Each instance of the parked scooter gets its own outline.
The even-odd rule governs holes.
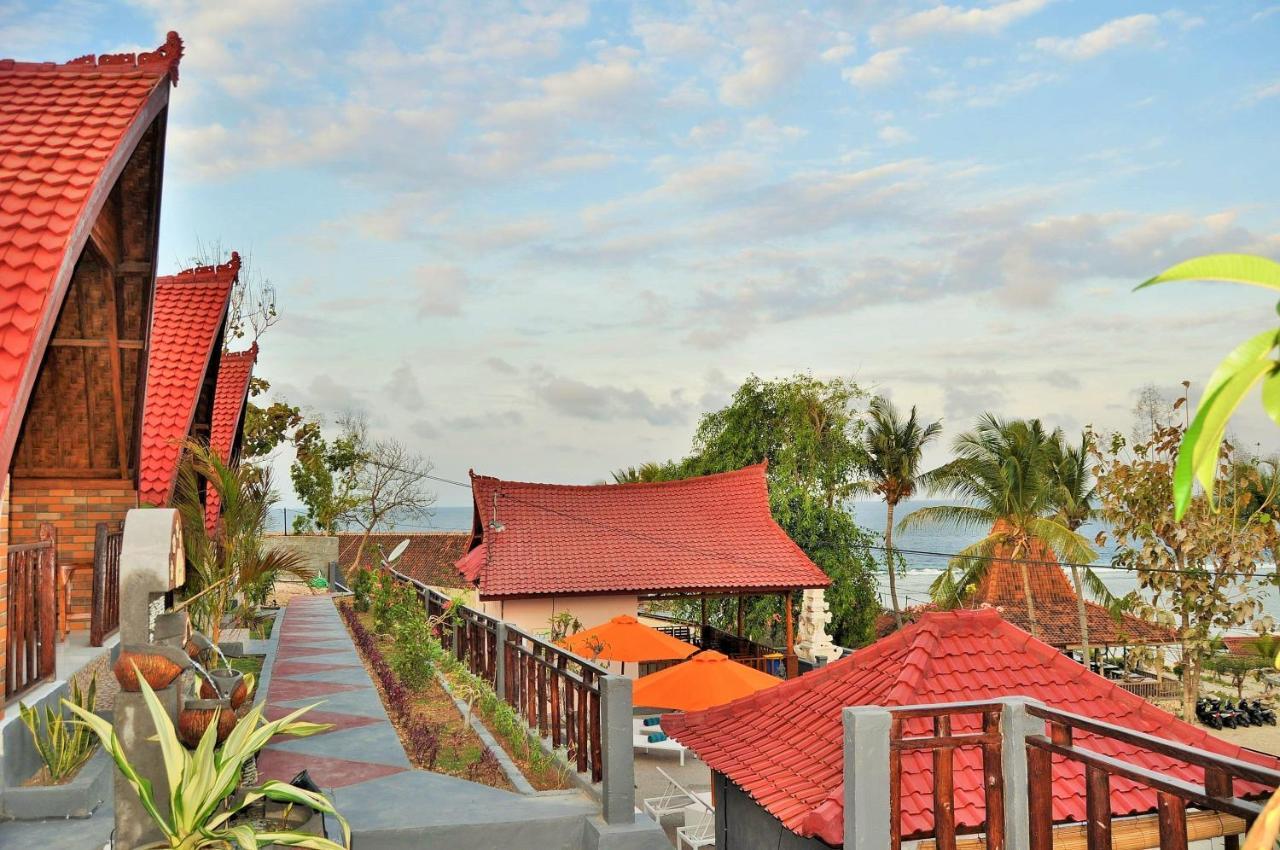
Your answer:
[[[1202,697],[1197,702],[1195,707],[1196,717],[1201,723],[1213,729],[1223,729],[1222,719],[1217,705],[1214,704],[1218,701]]]

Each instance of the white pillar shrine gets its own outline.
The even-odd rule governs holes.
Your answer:
[[[813,665],[835,659],[839,651],[827,632],[827,627],[832,620],[823,589],[807,589],[803,591],[795,651],[798,657]]]

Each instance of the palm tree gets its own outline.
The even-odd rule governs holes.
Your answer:
[[[1096,488],[1088,461],[1087,435],[1082,435],[1079,446],[1067,444],[1060,432],[1055,432],[1057,438],[1051,446],[1050,472],[1056,491],[1054,517],[1073,533],[1095,516]],[[1083,658],[1086,665],[1090,663],[1090,646],[1087,611],[1084,595],[1084,585],[1088,583],[1091,594],[1113,605],[1114,597],[1094,572],[1086,567],[1083,571],[1075,559],[1070,559],[1070,569],[1076,594]]]
[[[627,467],[612,472],[611,476],[615,484],[638,483],[649,483],[667,480],[668,476],[667,468],[662,464],[651,462],[646,462],[636,467]]]
[[[941,433],[941,423],[937,421],[922,426],[917,417],[917,409],[913,406],[907,419],[902,421],[897,410],[887,398],[876,397],[869,407],[869,421],[864,438],[867,457],[868,488],[881,496],[887,507],[885,533],[886,562],[893,610],[897,627],[902,627],[901,610],[897,593],[893,551],[894,510],[900,502],[913,496],[918,486],[925,482],[928,474],[920,471],[923,448]]]
[[[1039,419],[1004,421],[989,412],[980,417],[973,430],[957,436],[954,446],[955,459],[930,474],[933,489],[963,500],[968,504],[931,506],[912,512],[899,523],[899,531],[936,522],[984,532],[985,537],[961,550],[930,588],[936,603],[953,604],[967,587],[979,581],[997,555],[1019,565],[1032,636],[1038,637],[1038,625],[1026,556],[1036,550],[1037,541],[1074,562],[1090,562],[1095,555],[1085,539],[1056,517],[1057,493],[1050,470],[1056,433],[1047,433]]]

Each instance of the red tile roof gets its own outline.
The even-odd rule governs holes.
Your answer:
[[[1024,556],[1039,628],[1037,637],[1056,648],[1079,647],[1082,643],[1076,594],[1053,549],[1034,539],[1028,553]],[[1031,631],[1024,586],[1018,562],[1003,559],[992,561],[982,581],[965,603],[966,607],[993,607],[1006,620],[1024,631]],[[1085,605],[1091,645],[1139,645],[1176,643],[1178,639],[1173,629],[1129,614],[1114,618],[1105,607],[1086,601]],[[895,627],[892,613],[877,618],[877,635],[887,634]],[[1012,553],[1009,546],[1001,546],[996,551],[997,558],[1006,558]],[[934,606],[922,606],[921,610],[936,610]]]
[[[23,62],[0,58],[0,469],[8,469],[29,395],[72,273],[93,222],[143,133],[168,102],[169,81],[176,83],[183,42],[171,32],[165,44],[152,53],[85,56],[64,64]]]
[[[579,486],[515,482],[471,474],[479,532],[473,540],[473,549],[458,565],[465,577],[478,582],[482,598],[531,596],[544,594],[772,590],[829,586],[830,580],[781,529],[771,517],[764,463],[731,472],[669,482]],[[496,507],[500,532],[490,528]]]
[[[144,502],[164,506],[171,497],[181,454],[181,443],[190,433],[201,388],[213,355],[228,306],[230,292],[240,268],[240,258],[234,251],[228,263],[216,266],[202,266],[157,279],[150,336],[142,432],[138,497]]]
[[[426,532],[392,532],[371,534],[365,546],[362,562],[366,566],[380,564],[379,553],[385,556],[404,540],[409,540],[410,544],[398,562],[397,570],[427,585],[452,588],[467,587],[454,564],[465,552],[470,536],[469,532],[447,531]],[[339,533],[339,565],[344,571],[352,567],[362,534],[357,533]]]
[[[240,431],[242,418],[247,399],[250,381],[259,351],[256,341],[250,349],[241,352],[223,353],[220,361],[212,408],[209,441],[210,449],[225,461],[231,460]],[[206,494],[206,522],[211,528],[218,518],[220,503],[217,491],[210,487]]]
[[[1020,695],[1042,700],[1046,705],[1276,769],[1280,760],[1223,741],[1128,692],[1001,619],[993,609],[924,614],[920,621],[821,669],[722,707],[663,717],[662,729],[698,754],[714,770],[724,774],[794,832],[840,846],[843,840],[842,707],[865,705],[896,706],[984,700]],[[902,835],[925,836],[932,830],[932,775],[927,753],[905,755],[902,773]],[[954,779],[956,824],[962,829],[979,827],[983,820],[981,758],[973,747],[957,751]],[[1117,741],[1079,733],[1077,745],[1195,783],[1204,782],[1200,769]],[[1054,820],[1081,821],[1086,817],[1082,767],[1055,759]],[[1111,805],[1118,816],[1154,810],[1154,792],[1113,776]],[[977,723],[957,721],[956,732],[975,731]]]

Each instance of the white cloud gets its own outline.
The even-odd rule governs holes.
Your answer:
[[[900,47],[874,53],[866,62],[861,65],[845,69],[842,73],[843,78],[854,86],[868,88],[886,85],[900,76],[904,69],[905,58],[910,53],[909,49]]]
[[[878,138],[887,145],[898,145],[908,143],[915,140],[915,136],[908,131],[901,127],[893,125],[887,125],[878,130]]]
[[[1248,100],[1255,103],[1274,98],[1280,97],[1280,79],[1273,82],[1259,86],[1255,89]]]
[[[1014,23],[1038,12],[1049,4],[1050,0],[1008,0],[985,7],[964,7],[941,4],[872,28],[870,37],[878,43],[894,40],[911,40],[937,35],[997,35]]]
[[[1110,21],[1091,31],[1076,37],[1043,37],[1036,40],[1034,45],[1041,50],[1072,60],[1088,60],[1115,49],[1139,42],[1152,41],[1159,31],[1159,18],[1151,14],[1138,14]]]
[[[427,265],[418,268],[413,275],[419,316],[456,316],[462,313],[465,300],[471,285],[470,275],[463,269],[457,266]]]

